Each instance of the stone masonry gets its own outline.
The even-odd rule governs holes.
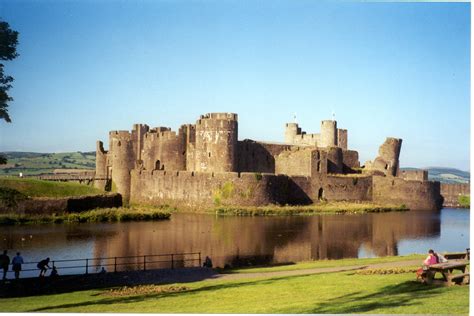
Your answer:
[[[424,176],[399,175],[399,158],[402,140],[388,137],[375,160],[361,167],[357,150],[348,150],[348,130],[337,128],[337,121],[327,120],[321,122],[320,133],[307,134],[295,123],[286,123],[284,143],[270,143],[251,140],[238,141],[238,116],[233,113],[209,113],[200,117],[195,124],[184,124],[176,132],[167,127],[152,127],[142,124],[134,124],[132,131],[113,131],[109,133],[109,150],[105,152],[102,142],[97,141],[96,186],[102,188],[115,188],[123,197],[125,203],[168,204],[194,207],[220,205],[311,204],[321,200],[338,201],[375,201],[379,203],[404,204],[413,209],[438,209],[441,205],[440,186],[438,182],[429,182]]]

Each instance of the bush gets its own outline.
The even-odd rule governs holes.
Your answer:
[[[458,198],[459,205],[464,208],[469,208],[470,206],[470,196],[468,195],[460,195]]]

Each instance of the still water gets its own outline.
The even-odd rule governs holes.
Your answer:
[[[470,211],[465,209],[444,209],[440,211],[418,211],[352,215],[333,215],[274,217],[222,217],[200,214],[173,214],[169,221],[146,222],[40,225],[33,225],[1,227],[0,237],[2,249],[8,249],[11,258],[17,250],[21,252],[26,261],[38,261],[49,256],[52,260],[103,257],[128,256],[169,253],[201,252],[203,257],[210,256],[215,266],[222,267],[227,264],[234,266],[241,265],[296,262],[307,260],[374,257],[418,253],[426,253],[430,247],[440,252],[449,251],[465,251],[469,246],[469,223]]]

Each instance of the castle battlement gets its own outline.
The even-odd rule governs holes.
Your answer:
[[[162,126],[150,129],[147,124],[134,124],[132,131],[111,131],[108,152],[99,140],[96,145],[97,150],[96,177],[102,179],[110,179],[126,201],[134,202],[197,205],[230,205],[301,204],[316,203],[321,200],[372,201],[383,203],[384,199],[396,203],[400,202],[414,208],[436,208],[439,203],[439,183],[428,182],[422,173],[404,173],[398,178],[399,158],[402,140],[389,137],[380,148],[378,157],[364,166],[365,176],[350,176],[361,171],[358,152],[347,148],[347,129],[338,129],[336,120],[325,120],[321,122],[320,133],[307,134],[295,123],[285,123],[285,143],[273,143],[248,140],[238,141],[238,116],[234,113],[208,113],[199,117],[195,124],[182,124],[177,132]],[[96,186],[105,188],[107,180],[96,181]],[[391,193],[394,198],[387,198]]]

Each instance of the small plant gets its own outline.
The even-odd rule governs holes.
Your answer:
[[[262,180],[263,177],[261,173],[254,173],[255,179],[258,181]]]
[[[459,205],[464,208],[469,208],[470,206],[470,195],[460,195],[458,198]]]

